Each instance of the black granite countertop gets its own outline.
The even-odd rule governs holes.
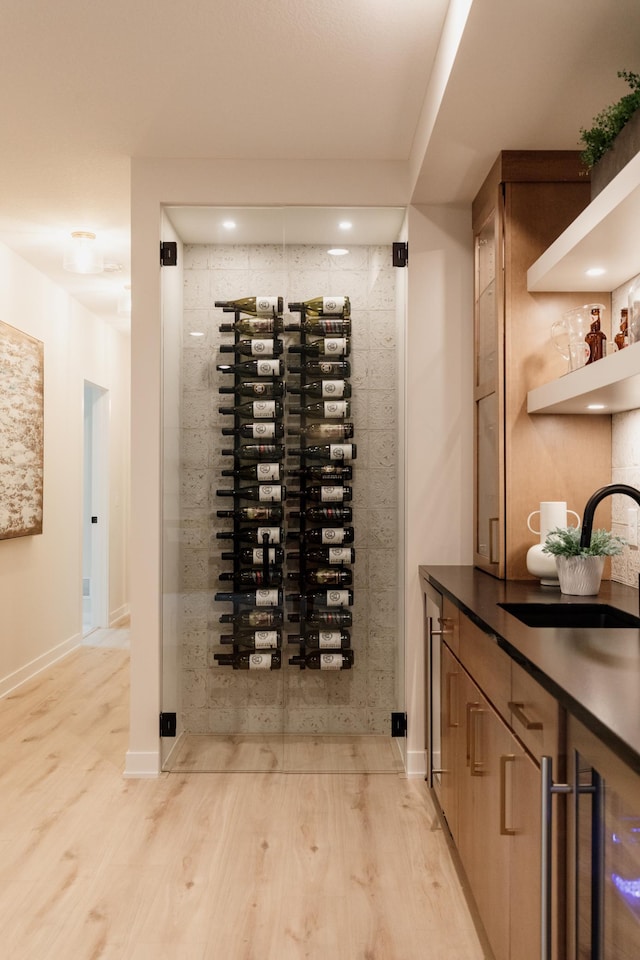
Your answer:
[[[562,595],[558,588],[543,587],[536,581],[502,581],[470,566],[428,566],[419,567],[420,577],[449,599],[480,628],[496,636],[498,644],[523,666],[568,710],[636,771],[640,774],[640,629],[582,629],[529,627],[501,608],[498,604],[516,602],[542,602],[565,603],[586,601],[608,604],[637,616],[639,599],[638,590],[610,581],[603,581],[598,597],[579,597]]]

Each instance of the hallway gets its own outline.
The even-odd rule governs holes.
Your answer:
[[[128,651],[117,646],[83,646],[0,702],[3,736],[0,748],[0,917],[4,952],[14,960],[395,960],[480,960],[483,956],[449,852],[424,783],[391,774],[166,774],[156,780],[125,780],[122,776],[128,724]]]

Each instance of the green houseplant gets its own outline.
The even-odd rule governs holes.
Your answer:
[[[626,543],[624,539],[604,529],[593,530],[589,547],[582,548],[580,544],[581,527],[565,527],[552,529],[546,537],[543,552],[555,556],[561,592],[572,595],[593,595],[598,593],[600,586],[605,559],[621,553]]]
[[[585,146],[580,156],[584,164],[589,170],[595,166],[598,162],[611,147],[620,132],[640,106],[640,75],[629,71],[619,71],[617,75],[626,81],[632,91],[613,104],[605,108],[593,118],[592,125],[589,129],[581,128],[580,133],[580,142]]]

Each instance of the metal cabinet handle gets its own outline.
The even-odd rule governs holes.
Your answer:
[[[450,619],[444,618],[438,618],[438,621],[441,626],[440,630],[430,629],[430,637],[440,637],[451,636],[454,630],[448,627],[453,623]]]
[[[470,770],[471,776],[475,777],[482,776],[484,772],[482,768],[484,765],[482,761],[477,759],[476,754],[478,727],[476,722],[484,711],[480,708],[478,704],[473,704],[469,712],[470,725],[472,729],[470,737],[471,746],[470,753]]]
[[[475,708],[479,707],[479,703],[467,702],[466,707],[466,765],[470,767],[471,747],[471,711]]]
[[[507,827],[506,822],[506,773],[507,765],[515,762],[515,755],[501,755],[500,760],[500,835],[505,836],[515,836],[517,832],[514,828]]]
[[[526,730],[543,730],[543,723],[540,721],[534,721],[529,719],[524,712],[524,708],[525,704],[521,702],[516,702],[510,701],[508,703],[508,707],[519,722],[524,726]]]
[[[541,756],[541,917],[540,956],[541,960],[551,960],[552,924],[552,794],[570,794],[574,788],[569,784],[554,784],[552,772],[552,758],[548,756]]]
[[[500,556],[494,556],[494,543],[496,539],[491,526],[495,524],[499,534],[499,517],[492,517],[488,519],[489,525],[489,563],[500,563]]]
[[[448,672],[446,676],[447,717],[447,723],[449,728],[455,728],[459,727],[459,721],[452,721],[453,711],[452,707],[453,703],[454,680],[457,680],[458,673]]]

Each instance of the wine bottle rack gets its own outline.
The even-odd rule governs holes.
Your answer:
[[[289,614],[288,621],[299,624],[299,632],[288,636],[288,643],[299,645],[298,653],[289,658],[289,664],[312,669],[333,670],[350,669],[355,661],[350,641],[353,596],[351,564],[355,561],[355,550],[345,544],[353,541],[352,512],[352,462],[356,452],[350,415],[350,367],[351,323],[349,298],[325,298],[305,303],[289,303],[289,311],[299,314],[299,323],[286,326],[286,330],[300,339],[288,348],[288,382],[299,376],[298,386],[290,388],[287,399],[289,419],[298,418],[298,425],[287,432],[296,437],[300,445],[296,452],[299,507],[289,514],[289,522],[297,524],[297,529],[289,529],[288,541],[298,541],[299,550],[287,553],[287,560],[297,563],[297,571],[288,571],[287,578],[297,583],[297,612]],[[299,366],[291,360],[300,355]]]
[[[220,333],[233,333],[233,342],[220,344],[220,354],[234,354],[234,363],[218,363],[218,372],[234,381],[218,388],[227,401],[218,410],[233,423],[222,428],[223,436],[233,437],[233,446],[221,451],[233,464],[221,469],[221,478],[231,485],[217,490],[218,497],[233,497],[233,509],[217,509],[217,517],[233,520],[232,529],[219,530],[215,538],[232,543],[232,550],[222,550],[221,559],[233,565],[219,577],[232,588],[215,592],[215,600],[232,604],[233,612],[220,615],[220,624],[230,624],[229,633],[220,633],[219,644],[231,646],[232,653],[215,653],[215,662],[238,669],[281,669],[285,587],[295,585],[296,593],[286,599],[295,605],[287,620],[300,625],[297,634],[288,634],[287,643],[299,649],[287,662],[302,669],[349,670],[354,662],[350,633],[353,600],[352,567],[355,560],[351,481],[356,450],[350,413],[350,306],[348,297],[324,298],[289,305],[290,312],[299,314],[299,323],[283,326],[283,298],[253,298],[215,303],[234,320],[219,324]],[[288,513],[289,529],[285,536],[285,501],[296,499],[297,509]],[[285,382],[283,332],[290,334]],[[297,459],[285,478],[285,454]],[[291,490],[291,478],[298,477],[297,489]],[[285,549],[297,540],[298,551]]]
[[[231,645],[232,653],[215,653],[216,663],[237,669],[264,670],[280,669],[283,619],[284,503],[287,494],[284,479],[284,376],[282,328],[283,299],[257,297],[233,302],[216,302],[216,306],[233,316],[233,322],[219,324],[220,333],[233,333],[233,343],[221,343],[220,354],[234,353],[234,363],[218,365],[218,370],[233,377],[233,383],[220,386],[219,394],[229,399],[218,408],[222,415],[232,417],[232,425],[223,427],[222,434],[233,438],[233,447],[223,449],[223,456],[232,458],[232,466],[221,470],[221,479],[231,478],[229,487],[218,488],[218,497],[233,497],[233,509],[217,509],[217,517],[232,519],[232,530],[217,531],[217,540],[232,542],[232,551],[222,551],[222,560],[232,562],[232,569],[221,574],[219,579],[230,584],[232,590],[215,592],[215,600],[232,604],[233,612],[220,615],[220,623],[230,624],[230,632],[221,634],[219,643]]]

